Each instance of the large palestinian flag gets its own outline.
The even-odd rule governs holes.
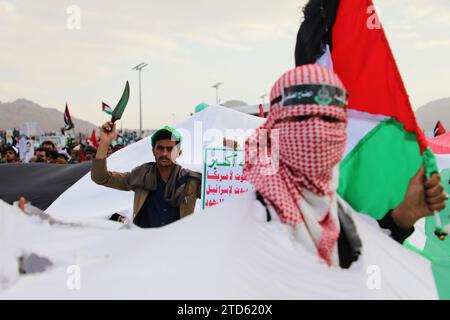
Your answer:
[[[335,71],[340,77],[349,93],[349,113],[353,120],[349,124],[349,137],[346,155],[341,164],[341,172],[339,192],[357,211],[365,213],[380,220],[386,213],[398,206],[404,198],[410,179],[416,174],[420,166],[424,164],[428,175],[439,171],[433,154],[428,146],[422,130],[418,126],[407,93],[383,29],[371,0],[331,0],[326,2],[313,0],[309,2],[305,9],[305,21],[299,31],[297,41],[296,64],[311,63],[311,59],[318,59],[327,45],[331,50],[331,59]],[[426,237],[425,245],[414,247],[409,241],[405,245],[429,258],[433,264],[433,269],[440,297],[444,299],[450,299],[450,239],[441,242],[434,233],[437,227],[434,216],[426,219],[425,225]],[[439,217],[444,225],[449,223],[447,215],[442,212]],[[324,19],[322,13],[327,13]]]

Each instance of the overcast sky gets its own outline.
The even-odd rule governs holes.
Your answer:
[[[301,19],[300,10],[306,0],[132,0],[128,1],[108,0],[39,0],[0,0],[0,101],[7,102],[20,98],[26,98],[46,107],[56,108],[62,111],[67,99],[72,115],[99,124],[107,120],[107,116],[100,112],[102,99],[114,107],[120,97],[126,80],[130,80],[131,92],[129,104],[123,119],[124,127],[139,128],[138,103],[138,73],[130,68],[143,61],[150,64],[142,73],[143,97],[143,124],[145,128],[155,128],[172,122],[174,113],[176,121],[182,121],[199,102],[215,103],[215,91],[210,86],[217,82],[224,82],[220,90],[221,100],[238,99],[253,104],[259,103],[261,95],[268,92],[279,75],[294,66],[293,55],[296,35]],[[379,0],[374,2],[381,8],[381,17],[414,108],[436,99],[450,96],[450,0]],[[72,4],[82,9],[80,29],[67,28],[68,19],[74,17],[66,11]]]

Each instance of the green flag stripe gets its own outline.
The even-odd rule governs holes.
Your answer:
[[[370,215],[376,219],[380,219],[390,210],[396,207],[403,200],[409,181],[416,173],[423,161],[415,135],[404,130],[403,126],[394,119],[389,119],[383,121],[365,136],[341,162],[341,172],[338,193],[357,211]],[[450,239],[441,242],[434,234],[435,222],[433,216],[426,219],[426,235],[427,239],[425,247],[422,251],[412,246],[406,241],[404,246],[422,255],[432,262],[432,269],[440,299],[450,299]],[[450,207],[447,213],[441,211],[441,219],[444,224],[449,223]],[[450,170],[446,174],[441,173],[442,181],[450,182]],[[427,161],[430,169],[436,164],[431,161]],[[446,192],[450,194],[450,186],[447,182]],[[433,160],[432,155],[426,154],[427,160]]]
[[[429,256],[432,263],[433,272],[437,285],[440,298],[443,299],[450,300],[450,238],[448,237],[443,241],[439,240],[434,234],[434,230],[436,229],[436,223],[434,217],[427,217],[425,227],[427,238],[424,250],[421,253],[425,256]],[[450,169],[445,169],[440,173],[445,192],[450,193]],[[447,206],[440,214],[443,225],[450,224],[450,202],[447,200]]]
[[[345,158],[341,163],[340,183],[338,193],[356,210],[367,214],[377,219],[381,219],[388,211],[396,207],[403,200],[409,180],[418,170],[422,161],[417,141],[414,134],[405,131],[402,124],[398,123],[395,119],[387,119],[382,122],[365,136]]]

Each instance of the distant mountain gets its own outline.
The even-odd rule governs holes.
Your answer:
[[[249,105],[245,102],[240,100],[230,100],[226,102],[222,104],[220,104],[226,107],[236,107],[245,106]]]
[[[64,127],[63,112],[53,108],[45,108],[31,101],[24,99],[19,99],[13,102],[3,103],[0,102],[0,129],[11,129],[15,128],[19,129],[21,125],[27,122],[37,122],[37,131],[51,131],[60,132],[61,127]],[[91,133],[93,129],[97,129],[98,126],[83,120],[72,117],[72,121],[75,123],[76,132],[87,133]]]
[[[425,131],[429,131],[433,130],[436,124],[439,119],[441,121],[446,130],[450,130],[450,98],[445,98],[437,100],[428,103],[416,110],[415,114],[418,121],[420,127]]]

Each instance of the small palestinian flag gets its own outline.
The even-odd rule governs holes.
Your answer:
[[[444,134],[445,132],[446,134],[446,131],[441,122],[442,121],[438,121],[435,128],[433,132],[434,137],[436,137]]]
[[[112,115],[113,110],[112,110],[110,106],[103,102],[102,103],[102,111],[109,115]]]
[[[66,131],[73,129],[75,127],[71,118],[68,107],[67,102],[66,101],[65,113],[64,111],[64,116],[65,128],[64,126],[63,130]]]

